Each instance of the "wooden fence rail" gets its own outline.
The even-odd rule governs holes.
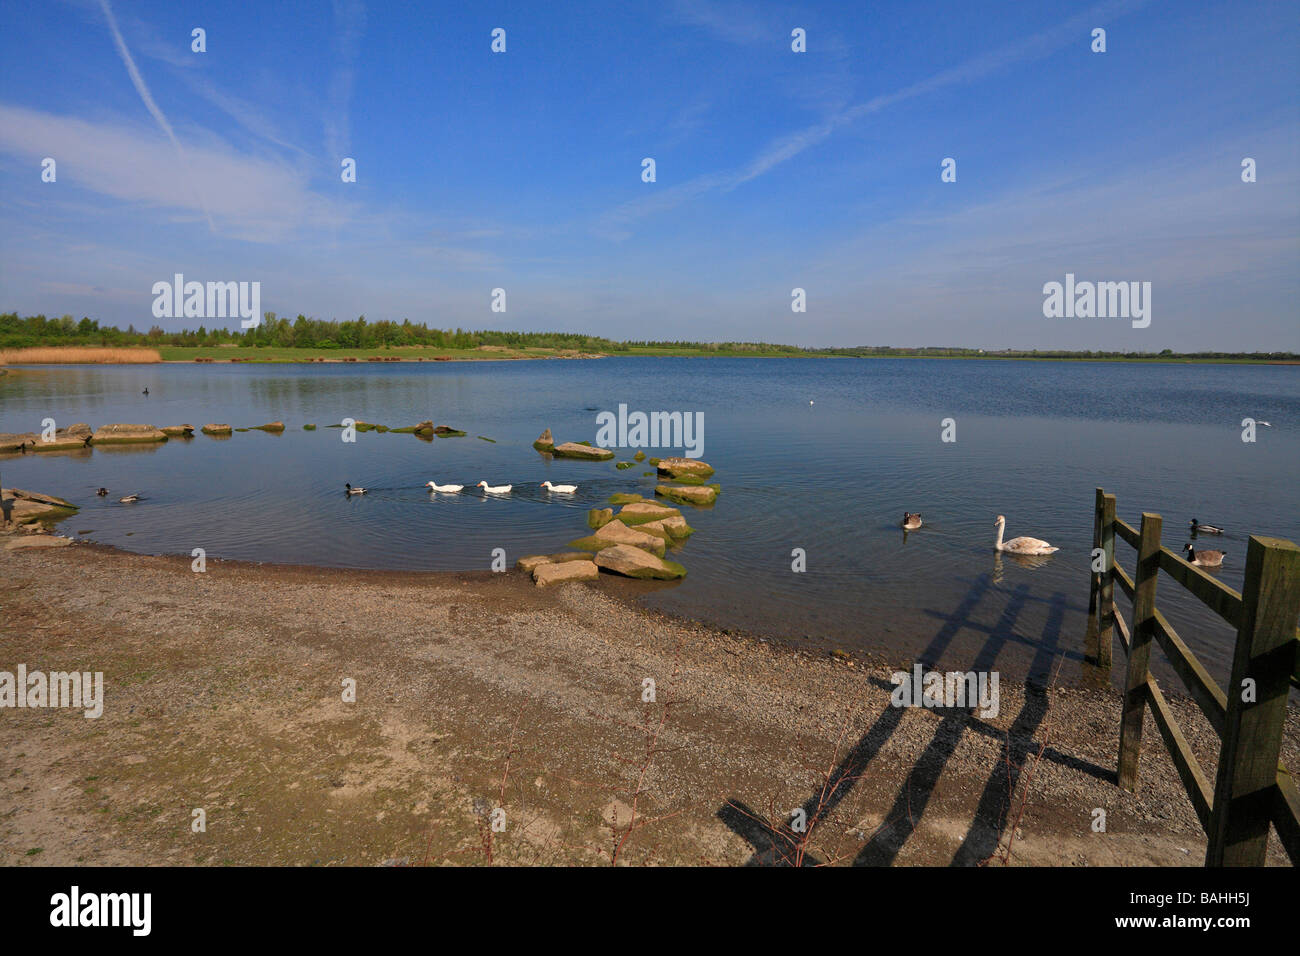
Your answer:
[[[1289,689],[1300,682],[1297,624],[1300,613],[1300,548],[1288,540],[1251,536],[1247,547],[1244,588],[1240,594],[1161,544],[1162,518],[1145,512],[1137,530],[1116,516],[1116,499],[1098,487],[1095,500],[1094,557],[1090,606],[1098,630],[1097,663],[1109,667],[1115,630],[1127,660],[1117,775],[1120,786],[1133,791],[1137,784],[1144,715],[1149,709],[1208,838],[1206,866],[1256,866],[1264,864],[1270,822],[1293,864],[1300,865],[1300,790],[1279,757]],[[1237,631],[1228,693],[1220,687],[1156,606],[1157,585],[1162,571]],[[1158,645],[1191,697],[1222,740],[1216,778],[1211,786],[1149,669],[1152,642]],[[1116,537],[1138,551],[1131,578],[1115,559]],[[1114,586],[1133,602],[1131,627],[1115,609]]]

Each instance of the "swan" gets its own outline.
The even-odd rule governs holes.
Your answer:
[[[1045,541],[1030,537],[1018,537],[1004,543],[1003,535],[1006,518],[1002,515],[996,517],[997,537],[995,543],[995,550],[1003,552],[1026,555],[1046,555],[1060,550]]]
[[[506,494],[510,492],[512,488],[511,484],[496,486],[490,486],[484,481],[480,481],[477,486],[484,488],[486,494]]]
[[[439,485],[432,481],[428,481],[425,486],[436,492],[451,493],[460,492],[464,486],[455,484],[443,485]]]
[[[1184,550],[1187,555],[1186,561],[1194,565],[1204,567],[1220,567],[1227,553],[1215,550],[1195,550],[1191,544],[1187,544]]]
[[[547,489],[552,492],[561,493],[574,493],[578,490],[576,485],[554,485],[549,481],[545,481],[539,486]]]
[[[911,513],[905,512],[902,522],[902,528],[909,530],[914,530],[922,526],[922,520],[919,513]]]
[[[142,500],[141,496],[137,493],[133,493],[119,499],[120,503],[133,503]]]
[[[1223,533],[1223,529],[1216,526],[1205,524],[1200,524],[1196,518],[1193,518],[1190,523],[1190,529],[1193,534],[1209,534],[1218,535]]]
[[[345,491],[348,496],[357,495],[362,495],[367,493],[367,489],[363,488],[353,488],[349,483],[345,483]]]

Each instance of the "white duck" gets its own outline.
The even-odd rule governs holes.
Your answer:
[[[484,481],[480,481],[477,486],[483,488],[486,494],[508,494],[513,489],[511,484],[496,486],[490,486]]]
[[[1002,515],[998,515],[995,522],[997,529],[997,535],[995,543],[995,551],[1026,555],[1044,555],[1054,553],[1059,549],[1040,539],[1029,537],[1019,537],[1003,542],[1003,536],[1006,518]]]
[[[429,481],[425,485],[433,491],[445,493],[459,493],[465,486],[456,484],[438,485],[433,481]]]
[[[552,492],[571,494],[577,491],[577,485],[553,485],[548,479],[539,486],[547,489]]]

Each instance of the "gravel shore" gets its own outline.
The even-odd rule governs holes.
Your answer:
[[[105,707],[97,720],[68,709],[0,709],[0,864],[378,865],[827,863],[869,865],[1202,865],[1204,836],[1151,719],[1147,720],[1138,793],[1122,792],[1114,782],[1120,698],[1109,688],[1042,688],[1002,682],[1000,714],[892,707],[889,675],[912,664],[824,657],[648,612],[627,600],[647,585],[611,579],[539,589],[522,573],[443,574],[352,571],[211,561],[197,574],[187,558],[141,556],[76,543],[69,547],[0,552],[0,671],[103,671]],[[1212,781],[1219,742],[1193,704],[1165,688],[1192,747]],[[1300,716],[1289,713],[1282,759],[1300,766]],[[1269,863],[1288,862],[1273,838]],[[1105,810],[1105,832],[1093,832],[1097,809]],[[790,829],[802,808],[808,832]]]

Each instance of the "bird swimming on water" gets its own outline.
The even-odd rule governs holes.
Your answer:
[[[914,530],[922,526],[922,520],[919,513],[911,513],[905,512],[902,522],[902,527],[907,530]]]
[[[1215,550],[1195,550],[1191,544],[1187,544],[1184,550],[1187,556],[1187,561],[1194,565],[1204,567],[1220,567],[1227,553]]]
[[[1193,518],[1190,523],[1190,529],[1193,534],[1209,534],[1218,535],[1223,533],[1222,527],[1199,523],[1197,519]]]
[[[102,497],[107,496],[108,492],[106,488],[102,487],[97,490],[96,494]]]
[[[367,493],[367,489],[359,487],[354,489],[349,483],[345,483],[345,493],[350,496],[355,495],[362,495]]]

